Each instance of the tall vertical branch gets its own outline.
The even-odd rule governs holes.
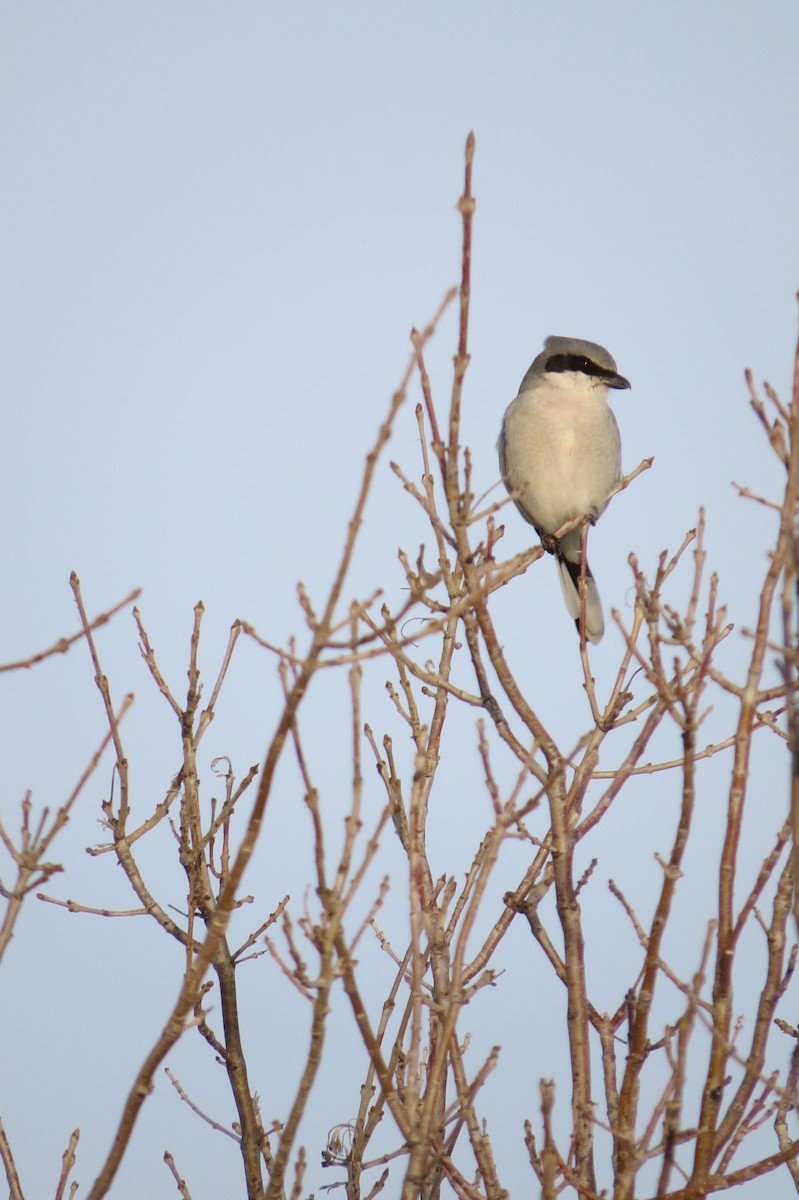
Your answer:
[[[783,661],[791,768],[790,804],[793,827],[794,857],[794,923],[799,930],[799,854],[796,849],[799,845],[799,698],[797,694],[797,670],[799,666],[799,466],[796,461],[799,456],[799,343],[798,339],[794,360],[791,407],[783,421],[788,429],[788,443],[790,450],[788,461],[788,481],[783,512],[783,523],[786,531],[787,551],[785,563],[782,605],[784,657]],[[775,451],[785,457],[784,440],[782,446],[775,446]]]
[[[750,660],[745,684],[740,693],[740,707],[734,743],[734,757],[719,877],[717,953],[713,992],[713,1018],[714,1034],[701,1107],[692,1182],[700,1186],[707,1180],[717,1143],[717,1127],[730,1044],[735,931],[734,888],[744,804],[747,789],[752,742],[763,674],[766,662],[773,605],[781,574],[794,559],[799,465],[799,366],[794,375],[794,394],[783,438],[775,441],[773,428],[766,422],[772,444],[785,464],[787,475],[775,548],[762,586]],[[761,416],[763,408],[751,385],[753,409]]]
[[[563,936],[565,973],[567,996],[567,1029],[571,1075],[574,1158],[577,1178],[583,1186],[595,1192],[596,1182],[593,1156],[594,1109],[591,1092],[591,1069],[587,986],[585,970],[585,948],[579,902],[574,882],[574,838],[568,822],[563,775],[561,771],[552,775],[547,789],[552,837],[551,852],[557,912]]]

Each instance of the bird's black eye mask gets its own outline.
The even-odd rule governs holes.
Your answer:
[[[551,355],[546,361],[545,368],[547,372],[559,372],[574,371],[593,376],[608,378],[615,376],[615,372],[601,367],[585,356],[574,354],[561,354]]]
[[[545,364],[545,371],[550,373],[577,372],[605,380],[611,388],[630,388],[629,382],[611,369],[602,367],[584,355],[562,353],[549,356]]]

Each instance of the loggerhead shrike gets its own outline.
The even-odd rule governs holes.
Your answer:
[[[571,519],[587,516],[594,522],[607,507],[610,492],[621,481],[621,445],[617,422],[607,403],[608,389],[629,389],[631,383],[617,372],[614,358],[600,345],[579,339],[550,336],[523,378],[517,396],[505,412],[498,446],[501,474],[508,491],[516,493],[515,503],[524,518],[535,527],[545,549],[556,556],[566,607],[579,628],[580,610],[579,582],[582,552],[582,526],[577,527],[558,540],[553,535]],[[599,642],[605,629],[602,608],[597,586],[586,561],[585,635],[589,642]]]

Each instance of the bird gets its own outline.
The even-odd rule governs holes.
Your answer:
[[[549,336],[524,376],[517,395],[504,414],[498,445],[501,476],[520,513],[536,530],[545,549],[556,557],[565,604],[579,631],[581,610],[580,583],[583,549],[583,526],[578,526],[560,538],[554,536],[571,519],[588,517],[592,525],[607,507],[610,493],[621,481],[621,441],[616,419],[608,404],[608,390],[630,389],[631,383],[617,371],[615,360],[602,345],[573,337]],[[600,596],[586,557],[584,568],[586,584],[584,629],[587,641],[599,643],[605,630]]]

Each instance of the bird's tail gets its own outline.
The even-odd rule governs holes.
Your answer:
[[[579,634],[581,609],[580,591],[581,553],[580,549],[570,548],[570,558],[566,558],[561,544],[557,552],[560,580],[565,603],[569,613],[574,620]],[[604,621],[601,600],[596,584],[586,558],[585,565],[585,633],[587,641],[598,644],[604,634]],[[576,556],[576,561],[571,560]]]

